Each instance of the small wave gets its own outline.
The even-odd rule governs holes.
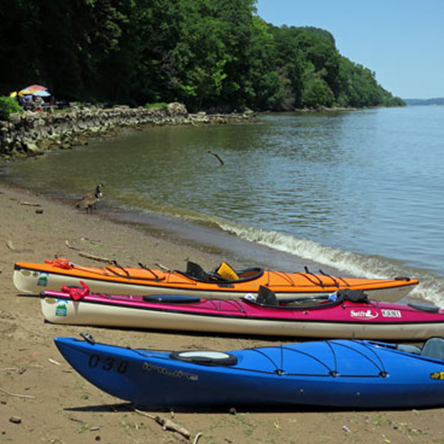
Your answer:
[[[421,283],[408,295],[420,299],[424,299],[444,307],[444,279],[431,271],[407,266],[401,261],[376,255],[371,256],[359,254],[320,244],[314,241],[304,239],[274,231],[245,226],[241,224],[227,221],[213,216],[182,209],[144,203],[144,208],[149,211],[166,216],[215,229],[221,230],[232,235],[248,241],[269,247],[324,266],[333,268],[345,274],[372,279],[391,279],[397,276],[407,276],[419,279]]]
[[[368,256],[342,250],[317,243],[313,241],[294,237],[277,232],[243,226],[219,221],[219,227],[223,230],[246,240],[267,246],[274,249],[295,255],[301,258],[334,268],[352,275],[372,279],[386,279],[398,276],[407,276],[419,279],[421,283],[409,294],[413,297],[428,300],[440,306],[444,306],[444,279],[430,271],[407,267],[400,261],[379,256]]]

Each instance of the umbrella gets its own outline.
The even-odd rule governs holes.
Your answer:
[[[39,90],[34,92],[31,94],[34,96],[44,97],[48,97],[52,95],[47,91],[45,90]]]
[[[23,89],[28,90],[35,90],[33,91],[42,90],[47,90],[48,88],[43,86],[34,84],[35,85],[31,85]]]
[[[39,85],[31,85],[19,91],[19,95],[22,96],[33,94],[37,91],[43,91],[47,90],[47,88],[43,86]]]

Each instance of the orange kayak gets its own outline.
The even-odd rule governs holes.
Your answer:
[[[116,263],[112,266],[100,267],[87,267],[74,264],[65,259],[58,259],[42,263],[32,263],[16,262],[14,273],[14,283],[19,292],[37,294],[45,290],[59,291],[63,285],[79,286],[82,280],[93,292],[98,292],[125,295],[175,294],[197,296],[204,298],[235,298],[242,297],[249,293],[257,293],[261,285],[274,291],[279,299],[290,299],[309,296],[330,294],[342,289],[364,290],[374,299],[392,302],[401,299],[418,284],[418,280],[407,278],[381,279],[369,279],[332,276],[324,273],[314,274],[308,271],[289,273],[258,268],[235,270],[226,263],[222,263],[215,272],[206,272],[199,265],[189,262],[186,271],[165,271],[141,266],[140,268],[122,267]]]

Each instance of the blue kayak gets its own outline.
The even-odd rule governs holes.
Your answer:
[[[421,347],[355,340],[328,340],[248,349],[225,352],[199,351],[167,352],[126,348],[96,343],[91,336],[85,335],[86,340],[71,338],[54,338],[60,352],[73,368],[94,385],[111,395],[135,403],[158,408],[220,406],[316,406],[350,408],[413,408],[439,406],[444,406],[444,338],[431,338]]]

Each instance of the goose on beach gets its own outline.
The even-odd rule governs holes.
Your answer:
[[[86,210],[87,213],[91,214],[97,203],[103,195],[101,190],[103,186],[103,184],[99,183],[96,187],[95,191],[85,194],[76,204],[76,208]]]

